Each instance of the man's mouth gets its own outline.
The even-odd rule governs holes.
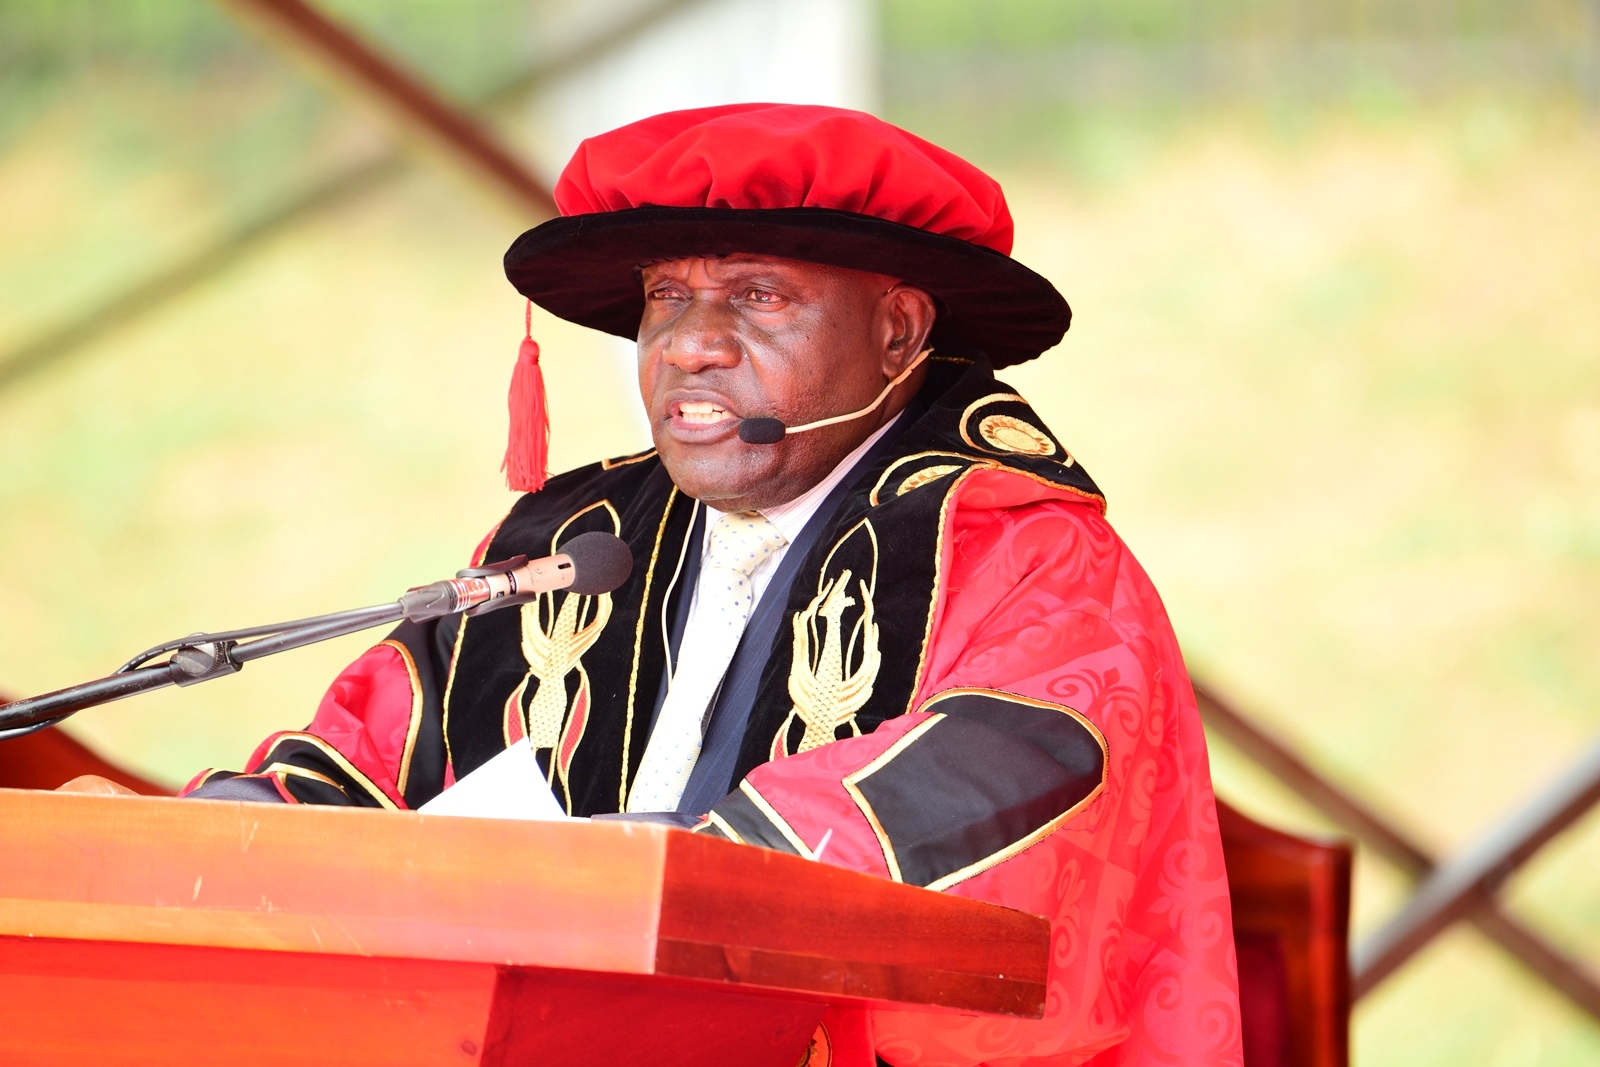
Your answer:
[[[678,407],[678,417],[684,422],[690,425],[713,425],[733,417],[729,411],[720,405],[706,401],[682,401]]]

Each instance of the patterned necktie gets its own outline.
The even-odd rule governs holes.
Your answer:
[[[751,576],[762,562],[788,542],[781,532],[758,511],[724,513],[711,528],[709,549],[703,562],[692,615],[686,626],[668,693],[650,737],[626,806],[630,812],[675,811],[701,750],[705,720],[754,606]]]

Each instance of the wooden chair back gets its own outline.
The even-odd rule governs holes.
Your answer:
[[[1353,849],[1347,843],[1318,841],[1287,834],[1255,822],[1219,801],[1217,805],[1225,861],[1229,879],[1238,963],[1245,1067],[1347,1067],[1350,984],[1348,934]]]

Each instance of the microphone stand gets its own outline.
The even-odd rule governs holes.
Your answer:
[[[187,686],[237,673],[246,662],[406,618],[406,611],[400,600],[386,604],[318,616],[279,624],[213,634],[196,634],[146,650],[106,677],[0,706],[0,741],[42,730],[81,710],[167,686]],[[162,663],[144,667],[146,662],[170,651],[170,657]],[[247,638],[260,638],[242,643]]]
[[[508,560],[457,572],[457,580],[416,587],[394,602],[270,625],[217,633],[199,633],[150,648],[129,660],[110,676],[0,706],[0,741],[43,730],[84,709],[169,686],[189,686],[238,672],[246,662],[408,618],[415,622],[457,613],[479,614],[532,601],[534,593],[503,595],[487,602],[462,600],[463,585],[510,572],[528,562],[520,555]],[[170,656],[162,663],[146,666],[149,661],[169,652]]]

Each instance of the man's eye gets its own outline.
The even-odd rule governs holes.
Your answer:
[[[670,299],[676,296],[676,292],[668,286],[651,290],[647,294],[648,298],[652,300],[659,300]]]
[[[763,289],[753,289],[748,292],[747,297],[753,302],[760,304],[774,304],[780,302],[782,299],[779,294]]]

